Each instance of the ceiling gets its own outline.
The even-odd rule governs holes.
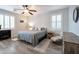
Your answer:
[[[44,13],[50,11],[52,11],[65,8],[69,7],[69,5],[34,5],[30,7],[30,9],[34,9],[38,11],[34,14],[39,14]],[[20,14],[20,11],[16,12],[13,10],[16,9],[22,9],[24,8],[20,5],[0,5],[0,8],[3,9],[13,12],[18,13]]]

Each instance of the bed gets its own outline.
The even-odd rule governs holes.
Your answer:
[[[46,30],[43,30],[39,31],[22,31],[18,32],[18,36],[19,40],[23,40],[27,42],[32,43],[33,46],[36,46],[39,42],[40,41],[44,39],[47,35],[47,31]]]

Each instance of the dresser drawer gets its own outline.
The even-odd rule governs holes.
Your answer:
[[[11,38],[11,30],[0,30],[0,39],[4,39]]]

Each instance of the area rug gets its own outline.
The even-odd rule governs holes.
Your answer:
[[[62,52],[62,46],[54,44],[50,39],[44,39],[43,41],[38,44],[38,45],[34,47],[28,44],[27,47],[28,48],[31,50],[36,51],[40,53],[44,53],[57,54],[61,54]]]
[[[46,53],[51,54],[61,54],[63,50],[62,51],[62,46],[54,44],[52,41],[53,40],[47,39],[45,39],[41,41],[38,45],[34,47],[30,44],[24,41],[19,41],[25,44],[24,45],[31,51],[34,51],[39,53],[42,54],[40,53],[48,54]],[[15,39],[11,39],[14,41],[19,40],[17,38]]]

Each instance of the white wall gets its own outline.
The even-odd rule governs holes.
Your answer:
[[[63,31],[66,32],[68,31],[68,8],[64,8],[66,9],[61,9],[54,11],[50,11],[42,14],[42,13],[38,15],[33,16],[28,19],[28,23],[31,23],[29,22],[34,23],[34,26],[37,27],[47,27],[48,31],[53,31],[51,24],[52,22],[52,15],[57,14],[62,14],[63,15],[62,18],[63,16],[62,23]]]
[[[21,21],[22,19],[22,18],[20,18],[21,15],[13,13],[12,12],[1,9],[0,10],[0,14],[9,15],[15,16],[15,28],[11,30],[11,33],[12,37],[13,37],[17,36],[17,32],[21,30],[25,30],[26,28],[26,23],[26,19],[23,19],[24,20],[25,22],[24,23],[20,23],[20,19]]]
[[[69,32],[72,32],[76,34],[79,36],[79,21],[76,23],[73,21],[73,11],[75,7],[77,7],[77,6],[72,6],[69,8]],[[79,7],[79,6],[78,7]]]

